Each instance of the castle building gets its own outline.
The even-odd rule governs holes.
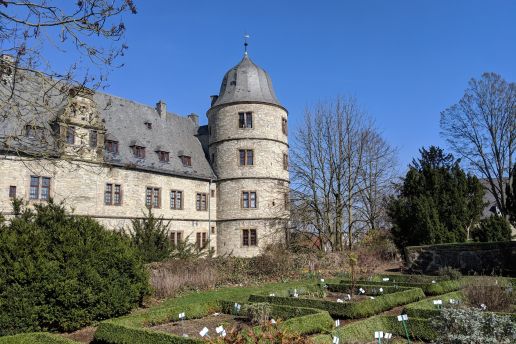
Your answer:
[[[200,126],[197,115],[193,114],[184,117],[168,111],[164,102],[160,100],[154,108],[128,100],[78,87],[70,87],[65,93],[62,86],[56,87],[49,79],[34,74],[27,74],[13,82],[10,68],[0,68],[0,102],[5,105],[0,111],[0,214],[12,216],[12,198],[22,198],[32,204],[46,202],[51,198],[71,208],[75,215],[95,218],[109,228],[131,230],[131,220],[144,217],[150,208],[153,213],[170,223],[170,239],[174,244],[187,239],[200,247],[209,245],[216,253],[247,257],[257,255],[266,245],[284,242],[289,215],[289,193],[287,111],[276,98],[269,75],[252,61],[246,53],[241,61],[224,75],[218,96],[211,96],[211,107],[207,110],[208,125]],[[9,99],[24,99],[12,105]],[[4,66],[10,61],[2,58]]]

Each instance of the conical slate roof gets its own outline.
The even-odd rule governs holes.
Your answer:
[[[239,64],[229,70],[225,75],[222,82],[218,99],[212,105],[212,107],[224,104],[228,104],[238,102],[254,102],[267,103],[281,106],[273,90],[271,79],[267,72],[252,62],[246,53]]]

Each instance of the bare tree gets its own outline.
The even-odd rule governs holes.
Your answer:
[[[105,86],[106,76],[113,68],[120,67],[119,58],[128,47],[122,40],[126,29],[121,17],[125,13],[137,13],[132,0],[86,0],[61,2],[58,6],[55,1],[39,0],[0,0],[0,148],[4,150],[48,158],[47,152],[39,146],[46,146],[52,134],[52,129],[48,122],[56,118],[70,92],[77,95],[77,90],[96,89]],[[24,142],[28,137],[31,141],[29,145]],[[40,142],[34,143],[34,138],[40,138]]]
[[[441,114],[441,123],[442,135],[446,138],[452,149],[468,162],[471,171],[486,179],[489,184],[489,190],[494,197],[497,206],[503,215],[507,215],[506,196],[505,185],[511,176],[511,169],[514,159],[514,154],[516,146],[516,84],[506,82],[500,75],[493,73],[484,73],[480,79],[471,79],[463,97],[458,103],[445,110]]]
[[[306,111],[304,124],[297,132],[292,152],[291,167],[294,191],[292,215],[298,225],[304,232],[313,233],[318,237],[320,248],[336,251],[343,251],[345,244],[351,251],[355,238],[355,231],[364,220],[363,212],[370,215],[371,211],[357,212],[357,208],[363,206],[366,201],[368,206],[378,206],[377,202],[364,196],[365,188],[377,188],[369,193],[376,197],[380,190],[388,166],[382,166],[382,171],[377,157],[391,148],[373,149],[374,142],[383,144],[369,119],[352,98],[345,99],[339,98],[334,103],[320,104],[315,109]],[[377,208],[371,217],[376,221]],[[365,180],[366,177],[376,181]]]

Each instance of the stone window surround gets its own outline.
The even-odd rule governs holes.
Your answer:
[[[160,209],[161,207],[161,188],[157,187],[150,186],[146,186],[145,189],[145,203],[146,207],[156,209]],[[157,192],[158,205],[156,206],[154,203],[155,198],[155,194],[156,190]],[[150,197],[150,205],[148,201],[147,203],[148,197],[148,191],[151,190]]]
[[[257,191],[253,190],[243,190],[241,193],[241,208],[247,210],[255,210],[259,208],[258,205],[258,198]],[[246,207],[244,207],[244,194],[247,193],[248,195],[248,200],[247,198],[248,206]],[[254,197],[255,207],[251,207],[251,194],[254,193],[255,199]]]
[[[241,248],[245,248],[258,247],[258,234],[256,229],[252,228],[244,228],[239,232],[241,232],[241,236],[240,245]],[[252,239],[252,234],[254,231],[254,243]],[[247,241],[247,245],[245,244]]]
[[[195,205],[196,210],[199,211],[208,211],[209,205],[209,198],[207,193],[203,192],[196,192]],[[203,195],[204,197],[204,208],[203,205]],[[199,205],[198,203],[199,201]]]
[[[179,231],[175,230],[172,230],[169,235],[169,239],[171,243],[173,246],[177,246],[179,243],[183,242],[184,238],[184,231],[180,230]]]
[[[239,148],[237,151],[238,166],[241,167],[250,167],[255,166],[254,161],[255,163],[255,158],[254,149],[243,148]],[[252,161],[252,165],[248,163],[249,157],[249,152],[251,152]],[[242,164],[242,160],[241,157],[242,152],[244,152],[244,164]]]
[[[106,183],[105,185],[104,198],[104,205],[109,206],[121,206],[123,203],[123,194],[122,187],[121,183]],[[110,199],[109,197],[110,203],[106,202],[106,195],[108,191],[108,186],[109,184],[110,195]],[[117,188],[118,186],[118,202],[116,202]]]
[[[170,192],[170,209],[175,210],[183,210],[184,208],[184,203],[185,201],[184,196],[184,192],[183,190],[171,189]],[[172,207],[172,193],[174,193],[174,207]],[[177,204],[179,198],[180,200],[180,207],[177,207]],[[180,197],[178,197],[178,195],[180,192]]]
[[[31,175],[29,179],[29,193],[28,197],[29,201],[48,201],[52,196],[51,191],[52,193],[53,189],[51,183],[51,177]],[[42,198],[42,190],[46,189],[47,198]],[[33,178],[37,178],[38,184],[37,186],[32,184]],[[37,197],[31,197],[32,190],[36,190]],[[47,181],[48,185],[44,186],[43,185],[43,181]]]
[[[253,112],[249,111],[239,111],[238,114],[238,118],[237,125],[238,129],[253,129],[253,124],[254,126],[253,119]]]

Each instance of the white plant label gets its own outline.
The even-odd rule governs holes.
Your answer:
[[[392,333],[385,333],[384,336],[384,338],[389,339],[393,338],[392,337]]]
[[[179,313],[178,318],[182,320],[185,319],[185,312],[181,312],[183,313]]]
[[[340,338],[335,336],[333,336],[333,339],[332,344],[339,344],[340,340]]]
[[[432,280],[431,283],[435,284],[437,282],[434,280]]]
[[[398,321],[404,321],[408,320],[408,318],[407,314],[401,314],[403,315],[398,315],[397,318]]]
[[[240,311],[241,307],[241,305],[237,303],[234,304],[234,309],[238,312]]]
[[[383,288],[381,288],[379,289],[380,293],[383,293]]]
[[[347,295],[348,300],[351,300],[351,296],[352,295],[348,294]]]
[[[339,298],[339,299],[336,300],[337,303],[343,303],[344,301],[343,300]]]
[[[320,279],[320,282],[323,283],[324,283],[325,280],[324,279]]]
[[[382,338],[383,338],[383,332],[381,331],[375,331],[375,339]]]
[[[269,295],[270,297],[274,297],[276,295],[274,293],[270,293]]]
[[[216,326],[215,330],[217,334],[219,334],[223,332],[224,330],[223,326],[222,325],[217,327]]]
[[[374,300],[375,298],[372,296],[370,296],[370,299]]]
[[[487,308],[488,307],[484,304],[482,304],[480,305],[481,309],[485,311]]]
[[[383,278],[382,280],[385,282],[389,281],[389,278]]]
[[[270,323],[271,321],[271,324],[276,324],[276,323],[275,319],[271,319]]]
[[[199,333],[200,336],[203,337],[207,335],[209,331],[210,330],[206,327],[204,327]]]
[[[340,320],[338,319],[336,320],[335,321],[335,327],[339,327],[340,325]]]
[[[365,290],[362,288],[361,289],[360,287],[359,292],[363,294],[365,293]]]
[[[433,300],[433,304],[436,305],[442,305],[442,300]]]

